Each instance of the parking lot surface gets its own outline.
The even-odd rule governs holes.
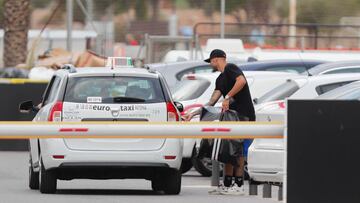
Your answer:
[[[259,203],[268,203],[277,202],[276,195],[277,189],[273,187],[273,198],[264,200],[261,196],[261,187],[259,187],[259,196],[237,196],[209,195],[208,192],[211,189],[210,184],[210,178],[201,177],[196,171],[192,170],[182,176],[182,190],[180,195],[166,195],[152,191],[150,181],[142,180],[84,180],[58,181],[58,190],[56,194],[42,194],[38,191],[28,189],[28,152],[0,152],[0,162],[2,167],[0,167],[0,202],[5,203],[12,202],[16,203],[29,202],[40,202],[69,203],[73,202],[80,203],[84,202],[88,203],[97,202],[145,202],[149,203],[154,202],[202,202],[236,202]],[[246,190],[248,193],[248,186]]]

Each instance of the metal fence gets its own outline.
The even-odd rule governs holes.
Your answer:
[[[295,38],[296,46],[293,48],[300,49],[339,49],[360,50],[360,25],[347,25],[325,24],[289,24],[257,23],[225,23],[225,38],[241,38],[248,49],[257,46],[265,48],[289,48],[289,39]],[[196,24],[193,29],[194,36],[196,40],[195,41],[201,45],[205,44],[208,38],[220,38],[220,23],[214,22],[202,22]],[[296,27],[297,34],[292,37],[289,33],[289,27]]]

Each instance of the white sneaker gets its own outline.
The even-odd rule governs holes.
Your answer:
[[[224,190],[220,191],[220,194],[225,195],[245,195],[245,193],[244,186],[239,187],[237,184],[233,184],[232,186]]]
[[[221,184],[222,185],[220,185],[213,190],[208,191],[209,194],[212,195],[218,195],[223,194],[221,193],[229,189],[229,187],[225,187],[225,186]]]

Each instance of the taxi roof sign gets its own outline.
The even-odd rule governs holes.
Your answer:
[[[131,58],[132,57],[109,57],[107,58],[106,67],[117,68],[125,68],[134,67],[133,62]]]

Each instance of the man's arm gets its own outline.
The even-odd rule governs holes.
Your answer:
[[[220,91],[218,90],[214,90],[210,99],[204,106],[214,106],[222,95]],[[196,111],[192,112],[191,113],[184,116],[184,119],[187,121],[191,120],[192,117],[196,115],[199,115],[201,112],[201,108],[197,109]]]
[[[242,90],[242,89],[245,85],[246,84],[246,80],[244,76],[242,75],[241,75],[236,78],[236,81],[233,87],[228,93],[227,95],[230,97],[232,97],[238,93],[238,92]]]
[[[238,93],[238,92],[242,90],[242,89],[245,85],[246,84],[246,80],[243,75],[241,75],[236,78],[236,81],[233,87],[228,93],[225,98],[225,99],[222,104],[223,110],[225,111],[229,110],[230,101],[232,97]]]

